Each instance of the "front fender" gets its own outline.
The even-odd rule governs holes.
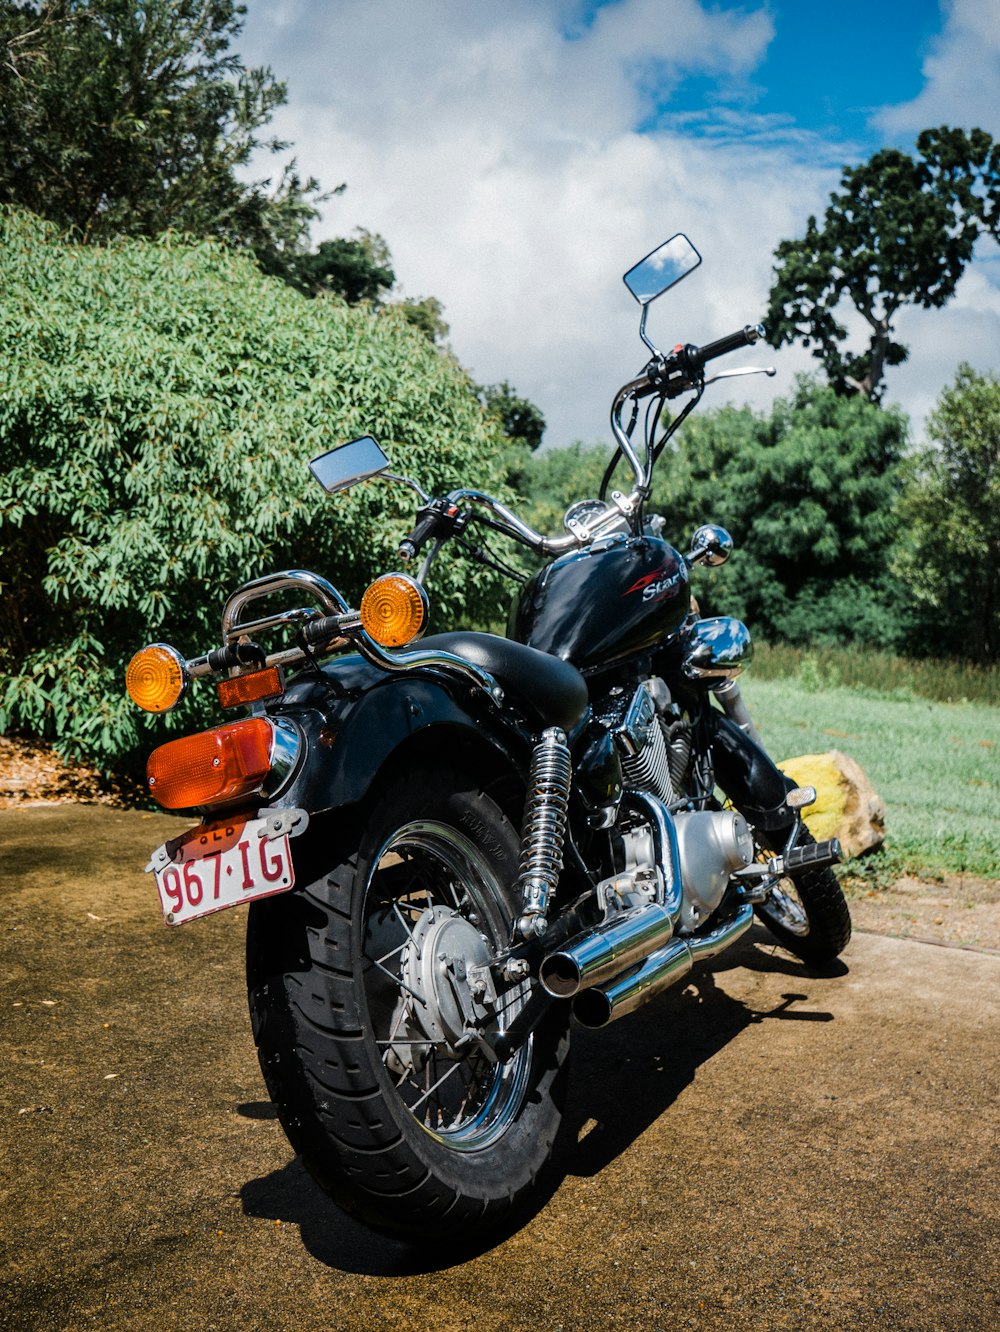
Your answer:
[[[357,657],[344,657],[325,665],[322,681],[306,674],[291,682],[280,701],[268,710],[271,715],[291,718],[303,732],[306,752],[289,785],[270,803],[276,807],[303,807],[312,814],[354,803],[363,798],[379,772],[397,750],[424,732],[429,741],[432,728],[442,728],[442,745],[453,747],[456,728],[477,744],[491,746],[506,764],[522,770],[526,745],[515,728],[501,723],[493,703],[476,699],[467,686],[417,675],[387,673]]]

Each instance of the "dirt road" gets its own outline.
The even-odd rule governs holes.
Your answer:
[[[424,1255],[365,1233],[327,1203],[296,1162],[266,1101],[244,1011],[241,914],[233,911],[172,932],[160,923],[152,885],[140,872],[149,848],[178,826],[167,818],[104,808],[59,807],[0,811],[0,1162],[0,1329],[505,1329],[812,1328],[980,1329],[1000,1326],[1000,1190],[997,1074],[1000,1050],[1000,956],[857,935],[839,976],[817,979],[754,931],[712,970],[602,1033],[577,1032],[570,1122],[547,1195],[522,1228],[486,1253]]]

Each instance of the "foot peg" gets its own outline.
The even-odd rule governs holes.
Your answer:
[[[809,871],[821,869],[842,862],[842,849],[838,838],[832,838],[827,840],[796,847],[784,856],[784,873],[790,876]]]

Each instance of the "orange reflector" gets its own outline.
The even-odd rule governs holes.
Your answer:
[[[271,724],[264,718],[251,718],[169,742],[153,751],[147,763],[147,778],[151,795],[166,809],[181,809],[219,804],[258,790],[270,770],[273,735]]]
[[[126,689],[133,702],[148,712],[165,712],[174,707],[183,693],[186,683],[183,669],[184,660],[176,650],[165,644],[155,644],[143,648],[133,656],[126,669]]]
[[[427,612],[427,597],[421,585],[408,576],[400,574],[387,574],[374,581],[365,592],[361,602],[360,613],[362,626],[372,639],[384,647],[396,647],[404,645],[416,638],[423,629]]]
[[[218,683],[218,693],[222,707],[226,708],[277,695],[283,691],[278,668],[272,667],[263,670],[223,680]]]

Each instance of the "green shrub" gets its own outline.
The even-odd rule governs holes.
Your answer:
[[[120,768],[166,729],[204,724],[212,711],[212,690],[194,688],[175,713],[158,720],[139,714],[123,693],[123,669],[133,651],[147,641],[169,641],[190,657],[218,644],[221,603],[234,586],[277,568],[315,568],[354,600],[373,573],[394,567],[397,542],[411,524],[415,496],[402,487],[375,482],[330,499],[306,471],[309,458],[362,432],[376,435],[398,469],[437,493],[465,483],[493,490],[503,473],[502,440],[461,367],[396,315],[346,306],[334,297],[309,300],[212,242],[130,240],[106,247],[74,246],[30,215],[3,209],[0,217],[0,545],[0,670],[0,728],[55,739],[64,753],[85,755],[107,769]],[[431,627],[443,628],[459,613],[486,619],[503,616],[503,593],[493,576],[455,560],[434,569]]]

